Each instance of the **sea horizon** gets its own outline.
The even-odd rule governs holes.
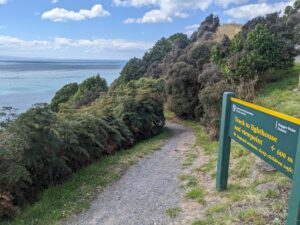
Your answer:
[[[66,84],[74,82],[80,83],[87,78],[98,74],[102,77],[106,79],[109,85],[118,77],[121,70],[127,61],[123,60],[114,60],[106,59],[102,60],[90,59],[33,59],[27,58],[19,59],[5,58],[0,58],[0,108],[8,106],[11,107],[16,108],[18,113],[22,113],[31,107],[34,103],[49,103],[57,91]]]

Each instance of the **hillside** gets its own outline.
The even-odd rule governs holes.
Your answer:
[[[224,36],[225,35],[229,37],[229,39],[231,39],[241,31],[242,27],[243,26],[239,24],[235,24],[231,23],[233,24],[224,24],[219,27],[218,28],[216,32],[213,37],[213,40],[217,42],[221,42],[223,40]]]
[[[140,58],[131,58],[121,72],[120,77],[109,87],[104,79],[97,75],[85,80],[80,84],[70,83],[58,90],[50,105],[44,104],[37,104],[14,120],[8,113],[0,131],[0,217],[7,219],[20,214],[16,221],[38,221],[32,224],[44,224],[45,218],[49,224],[88,207],[96,191],[119,177],[130,164],[130,160],[120,169],[125,149],[133,150],[132,146],[161,133],[165,125],[164,107],[179,122],[194,129],[196,144],[180,154],[185,154],[184,174],[179,177],[187,191],[185,198],[196,201],[195,208],[202,221],[195,222],[194,225],[213,224],[281,224],[285,219],[286,202],[290,183],[288,179],[257,161],[257,158],[235,143],[232,149],[231,185],[227,192],[216,194],[215,187],[216,166],[222,95],[226,91],[234,91],[238,98],[256,103],[295,116],[299,116],[299,90],[295,90],[298,85],[299,66],[294,66],[294,59],[300,52],[295,46],[299,45],[300,1],[297,0],[293,6],[287,6],[283,16],[276,13],[252,19],[242,26],[229,24],[221,27],[219,17],[210,14],[190,37],[182,33],[178,33],[162,38]],[[85,187],[86,175],[82,176],[80,172],[90,168],[96,169],[96,184],[92,183],[93,178],[88,176],[89,188],[82,204],[77,190]],[[58,211],[43,215],[43,202],[52,205],[57,202]],[[67,190],[71,189],[70,194],[54,188],[60,184],[71,185],[71,187],[59,186]],[[139,158],[154,149],[146,145],[147,149],[143,149]],[[112,174],[100,162],[106,163],[111,161]],[[35,205],[23,214],[22,209],[26,206],[37,201]],[[177,147],[167,144],[173,154],[177,154]],[[50,190],[56,193],[62,192],[62,197],[57,199]],[[258,187],[266,182],[272,189]],[[65,204],[61,201],[65,197],[69,201]],[[39,201],[41,195],[48,199]],[[74,183],[68,183],[74,175]],[[160,140],[154,146],[160,146]],[[183,214],[187,211],[182,206]]]
[[[214,15],[207,16],[197,29],[190,37],[181,33],[177,33],[166,38],[162,38],[139,59],[134,57],[127,63],[121,72],[120,77],[113,83],[113,89],[121,84],[144,77],[163,80],[165,93],[165,104],[169,111],[174,112],[176,116],[182,119],[190,119],[201,122],[206,128],[211,139],[217,139],[219,134],[220,114],[220,108],[222,93],[226,91],[235,91],[238,97],[252,102],[258,89],[274,80],[274,71],[291,68],[295,58],[299,53],[299,49],[295,48],[299,43],[298,25],[300,21],[299,5],[296,1],[293,7],[287,7],[284,16],[276,13],[252,19],[242,26],[235,24],[229,24],[221,26],[218,16]]]
[[[276,171],[238,144],[233,141],[229,177],[229,187],[227,191],[219,193],[215,192],[215,180],[216,172],[218,141],[210,142],[204,127],[198,123],[177,119],[170,113],[168,113],[168,119],[175,121],[191,128],[194,132],[196,136],[196,145],[186,153],[186,162],[184,165],[185,169],[180,178],[187,194],[196,190],[202,195],[200,202],[196,200],[192,201],[184,199],[178,206],[181,210],[181,215],[178,217],[193,218],[193,225],[219,225],[224,224],[237,225],[241,224],[246,225],[284,224],[286,219],[287,202],[288,202],[291,185],[291,181],[284,175]],[[280,77],[284,75],[286,77],[275,81],[259,91],[253,102],[280,112],[299,117],[299,100],[300,92],[295,90],[297,88],[300,72],[300,65],[296,65],[292,69],[279,71],[274,74]]]

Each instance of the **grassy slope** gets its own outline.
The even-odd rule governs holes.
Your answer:
[[[25,207],[25,208],[15,220],[8,222],[0,222],[1,225],[53,225],[60,224],[61,220],[72,214],[77,213],[90,206],[91,202],[97,193],[110,183],[118,179],[129,166],[135,163],[141,158],[159,148],[171,134],[170,130],[165,128],[161,134],[139,143],[133,147],[125,151],[120,151],[114,155],[108,156],[73,175],[65,182],[63,184],[48,188],[41,196],[40,200],[33,205]]]
[[[255,100],[255,103],[289,115],[300,118],[300,91],[295,91],[298,85],[300,73],[300,64],[295,66],[289,70],[283,71],[279,71],[274,75],[278,77],[280,76],[285,78],[270,84],[263,90],[259,94]]]
[[[241,224],[246,225],[284,224],[286,216],[287,202],[290,189],[290,180],[278,172],[266,174],[260,174],[253,180],[253,173],[257,159],[255,156],[236,143],[232,143],[232,150],[230,167],[229,188],[226,192],[218,193],[208,185],[206,191],[205,198],[209,198],[215,195],[219,200],[210,204],[206,202],[204,214],[200,216],[204,219],[196,221],[193,225]],[[278,79],[271,83],[262,90],[255,99],[255,103],[296,117],[300,117],[300,91],[294,91],[297,87],[300,73],[300,64],[289,70],[275,72],[275,77],[286,77],[283,79]],[[192,129],[196,135],[197,141],[196,145],[201,146],[207,156],[210,156],[208,162],[199,168],[191,168],[192,174],[189,174],[189,179],[203,177],[200,175],[210,173],[210,180],[199,180],[204,186],[209,183],[215,182],[218,141],[210,142],[205,130],[200,124],[189,121],[177,121]],[[260,183],[274,182],[280,185],[280,193],[273,192],[261,193],[255,191],[255,187]],[[170,119],[174,118],[171,113],[167,113],[167,117]]]

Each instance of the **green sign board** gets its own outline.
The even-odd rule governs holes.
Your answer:
[[[219,153],[217,179],[217,190],[220,191],[227,189],[228,172],[229,166],[231,140],[234,140],[249,150],[281,172],[293,180],[292,191],[290,199],[289,206],[287,225],[300,225],[300,140],[299,136],[300,130],[300,119],[295,118],[257,105],[240,100],[234,97],[234,93],[226,92],[223,97],[223,102],[220,134]]]

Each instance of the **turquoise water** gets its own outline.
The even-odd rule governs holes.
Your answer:
[[[75,82],[79,83],[88,77],[99,74],[106,79],[109,85],[118,77],[121,70],[125,63],[124,61],[111,61],[107,60],[95,61],[86,61],[71,61],[0,61],[0,108],[6,106],[10,106],[18,109],[18,113],[23,112],[29,108],[35,103],[50,102],[56,91],[66,84],[71,82]]]

